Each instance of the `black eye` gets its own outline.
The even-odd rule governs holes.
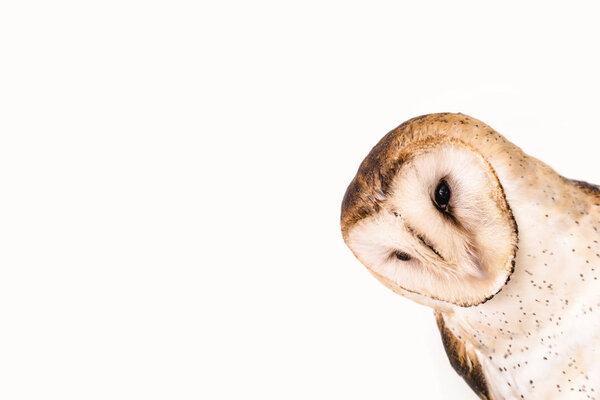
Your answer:
[[[442,180],[438,185],[435,191],[434,197],[437,207],[444,211],[447,211],[448,206],[450,199],[450,189],[446,181]]]
[[[397,257],[396,258],[402,261],[409,261],[411,258],[412,257],[408,254],[403,252],[397,251],[393,254]]]

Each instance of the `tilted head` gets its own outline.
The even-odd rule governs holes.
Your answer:
[[[517,227],[497,173],[489,159],[490,154],[505,154],[517,148],[482,122],[461,114],[432,114],[409,120],[389,133],[374,147],[363,162],[345,194],[342,206],[341,227],[344,240],[355,255],[380,281],[391,289],[416,301],[430,305],[452,304],[462,306],[477,305],[494,296],[507,282],[513,270],[517,241]]]

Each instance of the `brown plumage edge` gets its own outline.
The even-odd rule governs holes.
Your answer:
[[[472,352],[467,351],[465,344],[454,335],[451,330],[447,328],[442,313],[435,313],[437,325],[439,330],[446,353],[452,366],[455,370],[466,382],[471,388],[481,399],[488,400],[494,400],[489,391],[486,379],[481,364],[476,355]]]
[[[563,178],[565,179],[572,184],[581,189],[587,194],[588,194],[592,195],[596,197],[600,197],[600,186],[583,181]]]

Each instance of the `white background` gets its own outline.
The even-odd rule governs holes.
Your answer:
[[[547,162],[565,176],[598,183],[600,64],[598,10],[589,2],[496,2],[429,2],[139,1],[57,2],[2,1],[0,11],[0,397],[4,399],[467,399],[475,397],[448,364],[430,311],[388,291],[367,273],[342,242],[338,226],[341,198],[362,159],[383,135],[405,120],[420,114],[443,111],[463,112],[488,123],[527,152]]]

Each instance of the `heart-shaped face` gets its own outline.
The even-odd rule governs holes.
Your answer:
[[[386,136],[374,149],[364,162],[347,190],[342,209],[342,230],[345,242],[361,262],[387,287],[418,302],[430,305],[439,302],[463,306],[477,305],[494,296],[505,284],[512,273],[517,241],[517,228],[502,187],[492,166],[474,147],[455,137],[440,135],[403,141],[401,145]]]

